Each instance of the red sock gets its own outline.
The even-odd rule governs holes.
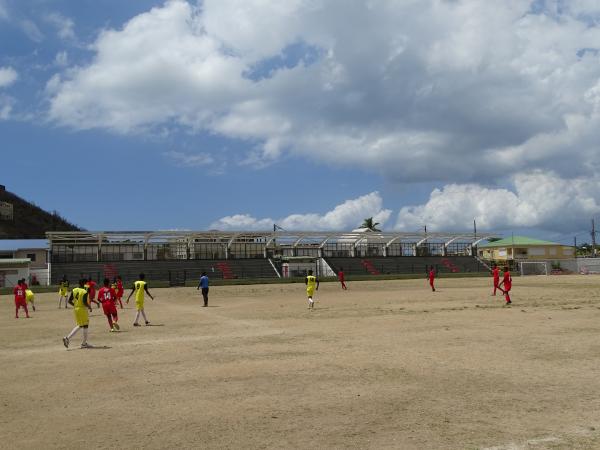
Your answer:
[[[110,315],[108,315],[106,316],[109,324],[109,326],[112,330],[113,326],[113,322],[112,319]]]

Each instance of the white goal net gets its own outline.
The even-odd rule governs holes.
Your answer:
[[[549,262],[519,262],[520,272],[521,276],[530,275],[549,275]]]

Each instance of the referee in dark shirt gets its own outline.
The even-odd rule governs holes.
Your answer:
[[[208,307],[208,301],[209,283],[209,279],[206,273],[207,272],[202,272],[198,287],[197,289],[201,289],[202,294],[204,301],[204,307]]]

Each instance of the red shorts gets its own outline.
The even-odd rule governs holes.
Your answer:
[[[26,299],[24,298],[22,299],[15,299],[15,306],[18,307],[26,307]]]
[[[116,294],[118,299],[121,299],[123,295],[124,291],[117,291]]]
[[[505,288],[503,290],[506,292],[510,291],[512,286],[511,284],[505,283],[503,287]]]
[[[110,315],[115,316],[117,315],[117,311],[116,307],[114,303],[110,301],[108,301],[102,303],[103,311],[105,315]]]

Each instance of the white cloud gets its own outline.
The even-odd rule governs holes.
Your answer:
[[[0,67],[0,88],[3,88],[9,86],[15,82],[18,78],[18,74],[15,69],[9,66],[4,67]]]
[[[44,39],[44,35],[38,27],[32,20],[27,19],[20,22],[22,31],[26,34],[29,39],[36,43],[41,43]]]
[[[274,222],[286,230],[346,230],[353,229],[359,226],[365,218],[373,217],[375,221],[383,224],[390,218],[391,210],[383,209],[383,200],[378,191],[344,202],[333,209],[323,214],[316,213],[298,214],[293,214],[286,217],[277,219],[267,218],[258,219],[248,214],[238,214],[224,217],[210,224],[210,229],[231,230],[265,230],[272,229]]]
[[[64,16],[56,12],[52,12],[54,13],[47,14],[44,18],[46,22],[50,24],[56,28],[58,37],[64,40],[73,40],[76,38],[74,30],[74,23],[72,19]]]
[[[164,153],[164,155],[173,161],[176,165],[184,167],[194,167],[210,165],[214,164],[215,162],[214,158],[208,154],[204,153],[190,154],[182,152],[176,151],[169,151]]]
[[[55,59],[55,65],[59,67],[64,67],[68,65],[68,60],[69,62],[67,51],[61,51],[56,54]]]
[[[426,203],[421,205],[405,207],[400,210],[395,228],[399,230],[418,230],[425,224],[431,231],[458,230],[469,229],[474,218],[479,228],[490,230],[508,229],[515,227],[536,227],[550,230],[579,229],[587,227],[590,218],[600,213],[600,205],[599,178],[562,179],[554,173],[537,172],[517,175],[512,180],[513,189],[487,188],[477,184],[450,184],[441,189],[435,189]]]
[[[585,179],[600,170],[600,63],[600,30],[594,21],[599,9],[592,0],[574,0],[567,9],[553,2],[454,0],[393,1],[381,0],[349,4],[342,0],[245,1],[207,0],[198,6],[181,0],[173,0],[131,19],[122,28],[104,30],[92,46],[94,54],[90,64],[74,66],[49,82],[50,118],[57,123],[79,129],[102,128],[125,134],[154,128],[212,133],[247,142],[248,152],[237,159],[261,166],[291,152],[321,163],[359,167],[402,182],[424,181],[458,185],[507,183],[507,174],[554,171],[561,178]],[[289,46],[300,45],[296,63],[282,65],[276,61],[284,55],[293,59]]]

